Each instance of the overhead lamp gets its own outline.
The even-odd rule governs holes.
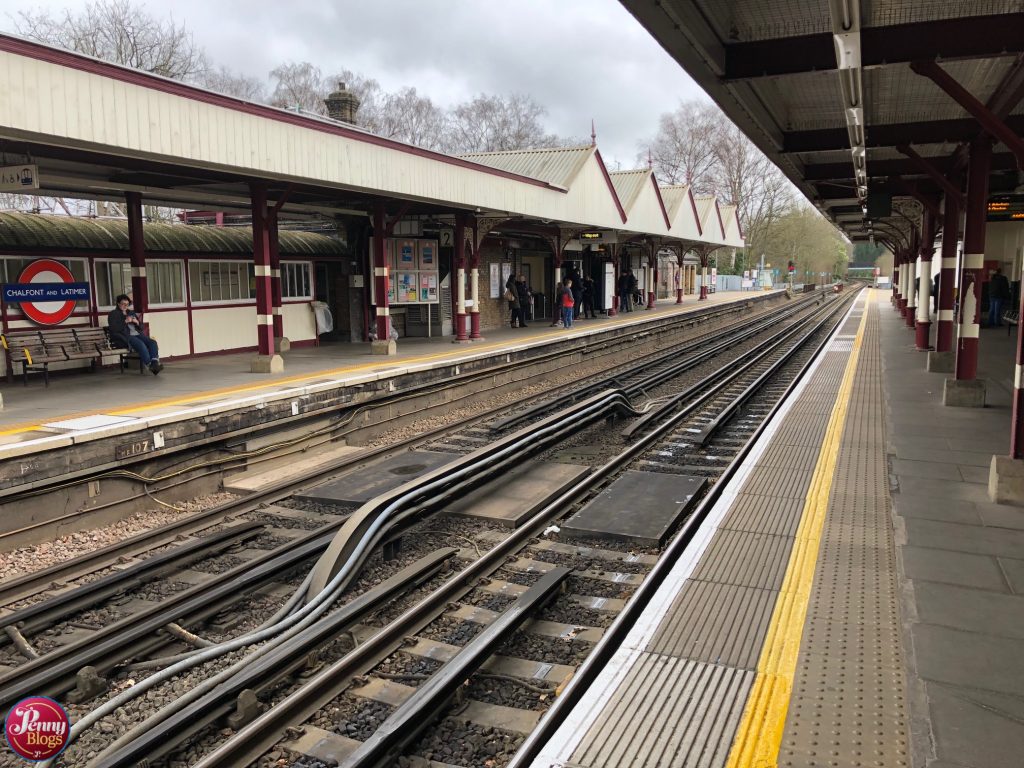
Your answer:
[[[833,35],[838,67],[841,70],[861,68],[861,50],[860,31],[856,30]]]
[[[848,125],[863,126],[864,124],[864,119],[863,108],[860,106],[855,106],[846,108],[846,118]]]
[[[858,185],[858,195],[862,198],[866,198],[868,193],[867,185]]]

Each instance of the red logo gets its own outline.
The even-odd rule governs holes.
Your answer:
[[[5,721],[5,732],[7,740],[12,750],[21,757],[33,761],[40,761],[54,757],[62,752],[69,742],[70,721],[66,712],[57,702],[45,697],[30,697],[20,701],[10,710]]]
[[[76,302],[72,300],[64,301],[20,302],[20,308],[24,315],[38,324],[49,325],[59,324],[68,318],[74,311]],[[18,279],[18,283],[74,283],[75,279],[67,267],[56,261],[49,259],[40,259],[29,264],[22,272]]]

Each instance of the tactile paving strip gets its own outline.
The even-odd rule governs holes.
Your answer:
[[[645,652],[637,661],[627,683],[618,690],[615,701],[607,706],[576,749],[567,765],[600,767],[617,766],[685,766],[689,768],[715,768],[724,764],[754,676],[754,672]],[[652,699],[665,703],[657,710],[644,705]],[[637,721],[637,711],[647,711],[641,728]]]
[[[904,668],[900,632],[894,544],[888,504],[886,467],[884,460],[884,402],[881,389],[878,310],[874,303],[870,308],[859,363],[840,446],[833,491],[829,500],[792,695],[778,761],[779,766],[846,768],[892,768],[908,765]]]

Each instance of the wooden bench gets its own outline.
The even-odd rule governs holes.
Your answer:
[[[90,369],[94,370],[101,363],[104,355],[119,355],[122,373],[125,359],[135,354],[132,350],[112,347],[106,328],[77,327],[47,329],[15,334],[0,334],[0,339],[6,356],[9,374],[14,373],[16,364],[21,363],[23,384],[27,385],[29,371],[42,371],[45,387],[49,384],[49,364],[79,360],[88,361]],[[142,368],[140,359],[140,373]]]
[[[1002,322],[1006,323],[1008,328],[1007,334],[1010,335],[1012,328],[1018,325],[1019,321],[1019,310],[1007,310],[1002,313]]]

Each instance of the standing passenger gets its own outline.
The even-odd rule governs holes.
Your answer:
[[[516,277],[514,273],[510,273],[506,285],[506,291],[504,296],[507,301],[510,312],[510,326],[515,329],[518,325],[520,308],[517,288],[516,285]]]
[[[993,272],[990,279],[989,292],[989,313],[988,322],[989,326],[1001,326],[1003,302],[1011,297],[1009,283],[1006,277],[1002,273],[1001,267],[997,267]]]
[[[563,327],[567,329],[572,327],[574,316],[574,307],[575,303],[572,288],[573,283],[572,279],[567,277],[564,281],[564,285],[561,296],[562,300]]]
[[[592,319],[596,317],[594,310],[594,305],[595,283],[591,277],[585,276],[582,280],[582,291],[581,295],[582,303],[582,314]]]
[[[631,300],[632,302],[632,293],[629,286],[629,280],[631,276],[631,270],[627,267],[625,271],[620,275],[617,286],[620,304],[620,311],[625,312],[632,311]]]
[[[523,328],[528,327],[529,311],[531,292],[527,283],[524,275],[520,274],[517,279],[515,285],[519,307],[518,314],[519,322],[519,326]]]

